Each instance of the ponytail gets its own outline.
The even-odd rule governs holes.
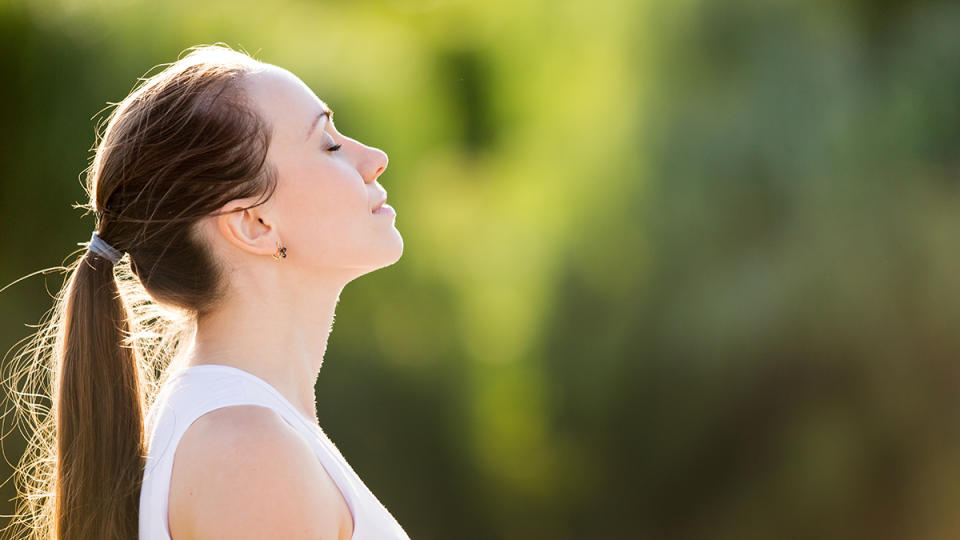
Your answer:
[[[54,499],[54,515],[55,537],[64,540],[95,538],[100,539],[128,539],[137,537],[139,494],[145,459],[143,395],[135,350],[127,345],[130,329],[128,310],[120,294],[111,260],[88,251],[80,260],[67,286],[62,334],[55,373],[54,406],[57,428],[57,459]]]
[[[144,412],[155,398],[163,377],[157,377],[178,351],[188,326],[172,312],[159,309],[131,272],[127,257],[117,264],[92,250],[83,253],[70,264],[45,270],[63,272],[65,279],[50,310],[44,315],[38,330],[10,360],[3,359],[5,400],[4,423],[11,422],[26,437],[27,447],[15,472],[19,494],[16,511],[0,538],[21,540],[128,539],[138,538],[139,493],[146,457]]]

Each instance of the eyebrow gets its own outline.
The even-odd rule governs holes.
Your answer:
[[[318,123],[321,118],[326,117],[329,119],[332,119],[333,111],[329,109],[325,109],[316,116],[311,124],[306,136],[305,140],[309,139],[312,133],[316,127]]]

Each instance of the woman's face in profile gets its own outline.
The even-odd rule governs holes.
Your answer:
[[[279,172],[277,188],[268,204],[279,237],[288,251],[288,262],[295,260],[307,270],[344,270],[349,274],[359,275],[396,262],[402,254],[403,240],[394,225],[395,216],[388,207],[374,214],[373,209],[388,195],[376,180],[387,166],[388,158],[384,152],[355,140],[337,131],[328,108],[300,79],[285,69],[267,64],[264,70],[248,75],[245,85],[257,109],[272,128],[272,138],[267,158]]]

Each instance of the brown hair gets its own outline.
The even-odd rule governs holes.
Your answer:
[[[189,53],[142,81],[107,117],[105,130],[98,129],[94,158],[85,175],[90,202],[80,206],[96,213],[96,231],[107,243],[129,255],[116,264],[88,250],[62,269],[68,274],[54,306],[44,317],[40,329],[10,363],[14,374],[5,379],[28,431],[28,448],[17,469],[19,496],[16,518],[4,532],[23,537],[74,539],[130,539],[138,536],[139,496],[146,455],[145,412],[152,402],[195,317],[212,307],[225,292],[225,278],[198,233],[196,224],[235,198],[258,197],[255,207],[270,198],[276,186],[276,171],[266,159],[271,133],[269,124],[256,113],[241,85],[244,77],[265,65],[246,54],[220,44],[191,47]]]

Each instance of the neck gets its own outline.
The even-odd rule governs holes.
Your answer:
[[[185,359],[186,367],[203,364],[221,364],[244,370],[268,382],[310,419],[317,423],[315,385],[323,360],[334,317],[335,307],[345,283],[334,281],[319,285],[315,280],[306,285],[272,283],[273,287],[262,284],[241,287],[214,311],[198,318],[195,339]]]

